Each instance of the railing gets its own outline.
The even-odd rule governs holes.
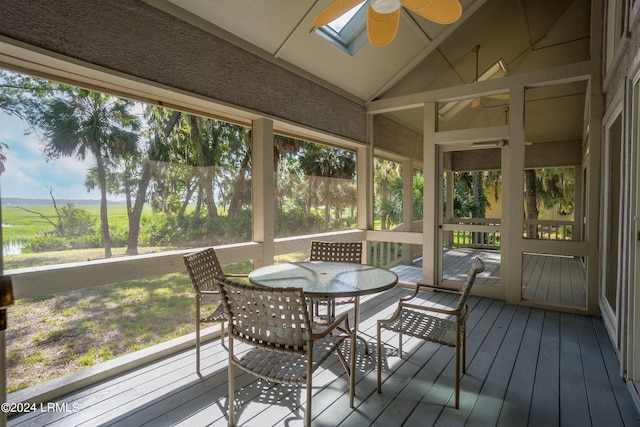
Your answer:
[[[378,242],[373,242],[371,246],[370,261],[371,265],[387,268],[391,268],[404,262],[410,262],[422,256],[422,245],[409,244],[397,242],[380,241]],[[422,221],[413,221],[410,231],[422,232]],[[400,224],[388,231],[392,232],[405,232],[404,224]],[[409,250],[408,254],[405,252]]]
[[[574,226],[574,221],[542,220],[534,220],[524,219],[523,236],[526,239],[553,240],[574,240],[574,236],[573,232]]]
[[[449,228],[453,225],[454,230],[445,230],[444,242],[446,247],[457,248],[491,249],[495,250],[500,248],[500,233],[499,229],[501,222],[501,218],[450,218],[446,224]],[[477,225],[485,229],[477,229]]]
[[[453,219],[449,219],[446,225],[449,230],[445,230],[445,246],[450,247],[461,248],[459,247],[482,249],[500,249],[500,231],[495,229],[494,226],[499,227],[501,223],[500,219],[490,218],[457,218]],[[533,220],[525,219],[523,224],[523,237],[526,239],[549,240],[557,240],[561,241],[574,240],[573,230],[575,221],[544,220]],[[479,226],[485,229],[478,229]]]

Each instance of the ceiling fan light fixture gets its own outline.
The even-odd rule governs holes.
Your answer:
[[[384,46],[390,43],[396,35],[399,26],[400,14],[403,7],[429,20],[439,24],[449,24],[458,20],[462,14],[462,6],[459,0],[370,0],[367,7],[367,34],[372,45],[377,46]],[[317,14],[313,21],[314,28],[327,25],[357,6],[367,3],[363,0],[332,0],[332,2]]]
[[[371,5],[367,10],[367,33],[370,43],[374,46],[382,47],[388,44],[395,38],[399,26],[400,14],[400,9],[390,13],[385,14],[381,14],[375,11]]]
[[[400,9],[402,5],[402,0],[371,0],[371,6],[377,13],[384,14],[388,14]]]

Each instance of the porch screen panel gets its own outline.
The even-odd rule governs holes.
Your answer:
[[[276,173],[276,203],[275,227],[276,237],[286,237],[355,229],[357,225],[356,181],[357,161],[355,152],[348,150],[305,140],[277,133],[274,137],[274,169]]]
[[[522,280],[521,299],[546,303],[551,305],[575,307],[586,307],[587,301],[586,274],[586,259],[580,255],[583,251],[583,245],[567,245],[568,242],[581,242],[583,238],[585,199],[583,164],[583,116],[586,82],[565,84],[526,89],[525,94],[525,161],[523,197],[524,213],[522,232],[524,250],[522,254]],[[526,126],[533,120],[527,120],[531,115],[547,123],[546,127]],[[557,125],[559,119],[563,127]]]
[[[156,106],[0,69],[0,87],[11,108],[0,107],[0,121],[3,132],[0,156],[2,211],[3,274],[11,275],[16,303],[8,310],[7,353],[8,393],[14,392],[195,331],[195,292],[182,261],[182,254],[195,248],[251,242],[251,129],[244,125]],[[248,254],[220,249],[228,260],[223,267],[226,273],[246,273],[252,269]],[[216,301],[202,310],[210,313],[217,305]]]

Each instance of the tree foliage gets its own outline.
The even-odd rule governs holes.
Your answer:
[[[105,258],[111,257],[111,240],[109,230],[107,207],[108,182],[107,178],[108,170],[119,159],[136,152],[140,124],[136,116],[131,113],[133,102],[105,94],[60,84],[55,88],[55,97],[43,100],[38,116],[37,125],[42,129],[45,142],[44,153],[48,158],[73,157],[84,160],[89,156],[94,158],[101,197],[100,219]]]

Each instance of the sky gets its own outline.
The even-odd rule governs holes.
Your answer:
[[[26,126],[22,120],[4,113],[0,113],[0,140],[10,147],[4,151],[7,158],[5,165],[5,172],[0,175],[0,194],[3,199],[15,197],[33,199],[38,198],[50,199],[49,188],[53,189],[53,194],[56,199],[99,199],[100,195],[97,189],[88,193],[84,185],[87,170],[93,166],[93,159],[89,158],[83,162],[74,157],[70,157],[47,161],[42,151],[43,144],[35,133],[25,135]]]

